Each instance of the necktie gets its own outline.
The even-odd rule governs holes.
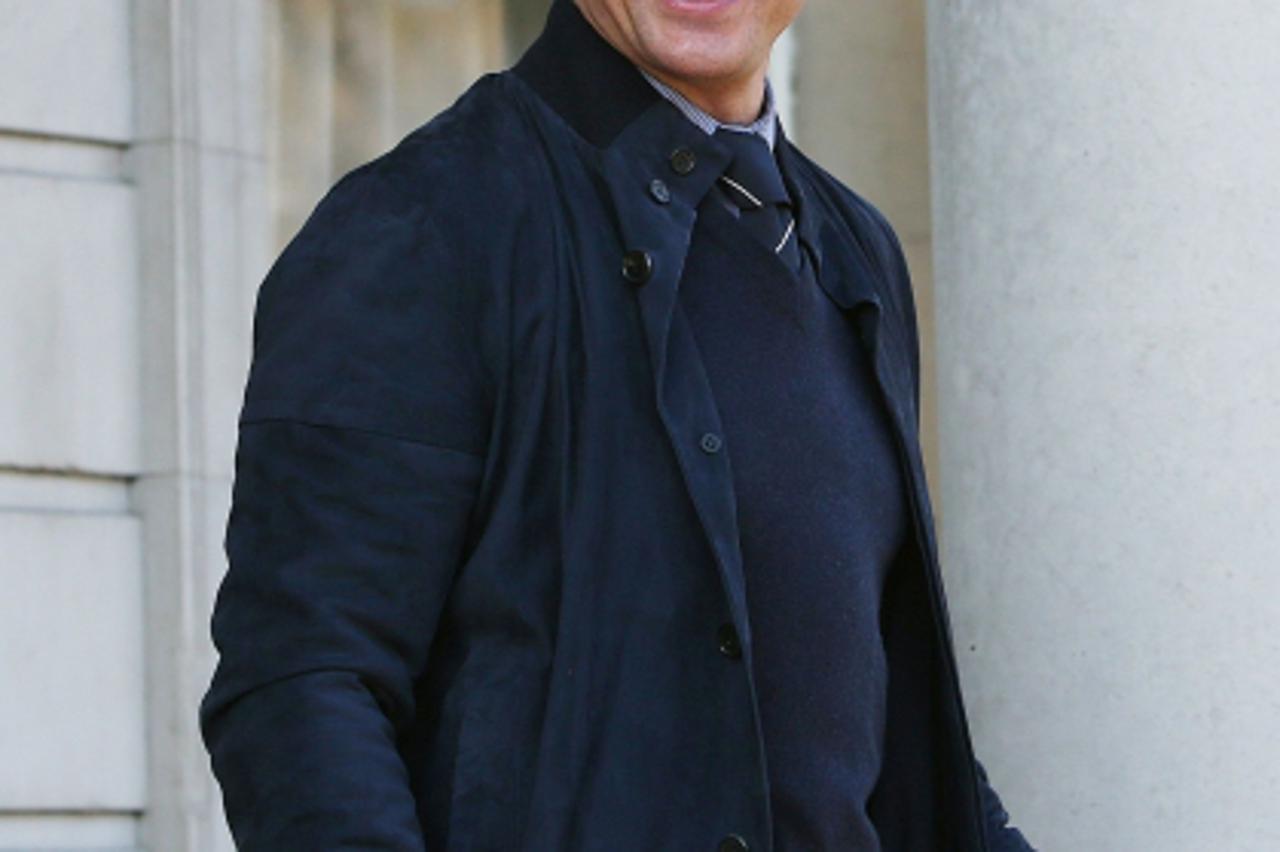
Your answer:
[[[775,158],[766,141],[759,134],[719,128],[714,135],[733,152],[733,158],[720,179],[721,186],[741,212],[740,221],[754,237],[775,253],[793,270],[798,272],[801,267],[801,257],[789,198]]]

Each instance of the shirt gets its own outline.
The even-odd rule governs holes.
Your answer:
[[[771,150],[775,147],[775,141],[780,120],[778,116],[775,99],[770,80],[766,76],[762,109],[756,120],[746,125],[726,123],[721,122],[691,101],[681,93],[654,76],[644,69],[636,66],[645,79],[665,98],[672,103],[693,123],[708,134],[713,134],[718,128],[726,128],[743,132],[757,133],[767,142]]]

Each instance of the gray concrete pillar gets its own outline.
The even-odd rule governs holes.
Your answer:
[[[933,180],[943,551],[976,742],[1014,815],[1045,850],[1187,851],[1280,849],[1280,374],[1280,68],[1280,5],[1244,0],[1167,3],[929,0]]]

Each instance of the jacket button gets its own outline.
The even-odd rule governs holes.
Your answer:
[[[701,449],[708,454],[712,454],[716,453],[721,449],[723,441],[719,435],[708,431],[701,436],[699,444]]]
[[[730,834],[723,838],[719,843],[717,847],[717,852],[749,852],[749,847],[744,838],[737,834]]]
[[[622,275],[627,281],[637,285],[646,283],[652,274],[653,266],[652,259],[647,252],[639,250],[632,250],[625,253],[622,262]]]
[[[697,159],[695,154],[691,149],[684,147],[678,147],[670,154],[669,163],[675,173],[682,176],[687,175],[692,172],[696,165]]]
[[[669,188],[665,182],[660,179],[654,178],[649,185],[649,193],[654,200],[661,204],[666,204],[670,202],[671,197]]]
[[[718,633],[718,643],[719,651],[724,655],[732,659],[741,658],[741,647],[736,629],[732,623],[724,623],[719,626]]]

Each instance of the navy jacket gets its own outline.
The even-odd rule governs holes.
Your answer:
[[[253,359],[240,419],[233,501],[225,542],[231,567],[218,592],[211,628],[221,659],[199,712],[234,837],[243,850],[771,850],[772,829],[728,455],[709,451],[702,436],[722,429],[677,290],[697,208],[730,154],[689,122],[588,26],[570,0],[556,0],[543,35],[513,69],[480,78],[452,107],[332,188],[268,273],[256,300]],[[880,213],[808,159],[783,134],[778,151],[822,285],[858,327],[889,410],[913,511],[913,532],[886,590],[883,627],[890,674],[885,764],[870,809],[886,850],[1026,850],[973,757],[958,685],[918,438],[918,343],[908,276],[897,240]]]

